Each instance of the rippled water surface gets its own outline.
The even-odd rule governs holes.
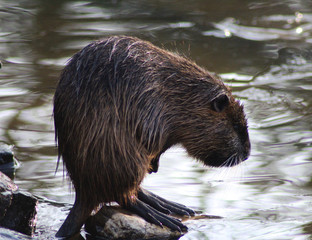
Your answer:
[[[66,1],[0,0],[0,58],[3,65],[0,71],[0,141],[14,146],[14,152],[21,165],[15,174],[15,181],[22,189],[60,203],[72,203],[75,195],[60,169],[55,173],[57,157],[54,139],[52,113],[52,99],[59,73],[69,57],[91,41],[111,34],[123,34],[137,36],[167,49],[178,52],[194,60],[200,65],[220,75],[233,89],[234,94],[244,103],[249,122],[252,151],[249,160],[232,169],[212,169],[203,166],[189,157],[179,145],[169,150],[161,157],[159,173],[146,177],[144,185],[149,189],[167,198],[187,205],[208,215],[218,215],[223,219],[205,219],[188,221],[189,232],[182,239],[312,239],[312,41],[312,5],[310,1],[282,0],[262,1],[258,0],[244,1],[237,0],[213,1],[164,1],[124,1],[120,0],[102,1]],[[36,237],[42,239],[52,237],[66,216],[66,212],[62,212],[56,207],[47,207],[43,204],[39,209]],[[16,233],[1,229],[0,237],[10,236],[25,239]]]

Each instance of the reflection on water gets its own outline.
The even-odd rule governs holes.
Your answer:
[[[296,40],[307,39],[311,38],[312,23],[303,23],[307,21],[311,22],[312,18],[312,14],[304,14],[296,12],[294,16],[284,16],[284,19],[272,16],[268,18],[262,18],[260,22],[262,21],[266,23],[266,25],[273,25],[275,22],[280,21],[287,19],[286,24],[280,28],[257,27],[249,26],[243,26],[236,23],[235,19],[231,18],[227,18],[221,22],[213,24],[216,30],[207,31],[202,34],[208,36],[223,37],[223,38],[227,37],[236,36],[245,39],[256,41],[283,40]]]
[[[29,1],[16,1],[0,0],[0,59],[3,65],[0,71],[0,141],[13,145],[16,156],[21,163],[14,180],[23,189],[60,203],[71,203],[74,196],[61,168],[55,173],[56,161],[52,115],[52,98],[59,73],[69,57],[92,40],[111,34],[127,34],[141,37],[167,49],[180,52],[208,69],[221,75],[232,88],[235,95],[244,103],[249,121],[252,152],[249,160],[232,169],[208,169],[188,157],[183,149],[178,146],[170,150],[162,156],[158,173],[147,177],[143,183],[149,189],[169,199],[180,202],[210,215],[223,216],[219,219],[200,219],[187,221],[190,232],[180,239],[309,239],[312,235],[311,220],[312,184],[311,166],[312,154],[312,56],[311,52],[312,34],[312,4],[308,1],[256,1],[226,0],[221,4],[217,1],[168,1],[121,1],[117,0],[105,1]],[[51,237],[67,215],[42,205],[39,215],[37,237],[42,238]],[[11,235],[18,238],[17,234],[0,229],[0,237]]]

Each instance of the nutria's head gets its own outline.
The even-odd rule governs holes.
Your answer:
[[[223,93],[211,100],[206,109],[192,119],[192,124],[185,128],[185,131],[182,137],[182,143],[190,155],[204,162],[205,165],[217,167],[224,166],[233,166],[247,159],[250,152],[250,143],[247,128],[247,122],[243,110],[243,106],[230,95]],[[192,118],[189,114],[189,119]]]
[[[250,152],[250,144],[247,123],[242,104],[232,96],[231,91],[217,78],[210,76],[208,78],[199,80],[200,84],[196,88],[192,87],[183,99],[183,111],[179,116],[178,126],[175,126],[179,135],[180,142],[186,149],[190,155],[203,162],[205,165],[217,167],[226,166],[233,166],[247,159]]]
[[[182,69],[172,75],[173,82],[170,81],[170,77],[166,79],[166,87],[168,90],[166,93],[167,99],[172,107],[171,124],[173,138],[180,139],[178,143],[182,144],[189,154],[195,158],[203,162],[205,165],[217,167],[224,166],[233,166],[247,159],[250,153],[250,144],[246,117],[244,113],[243,106],[239,101],[234,98],[230,90],[219,77],[214,76],[205,70],[188,61],[184,61],[183,58],[179,61],[176,60],[176,69]]]

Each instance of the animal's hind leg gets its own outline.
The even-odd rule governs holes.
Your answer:
[[[74,235],[80,232],[81,227],[82,227],[86,220],[90,215],[92,211],[92,209],[88,210],[90,211],[85,211],[87,210],[81,207],[83,206],[76,200],[70,212],[62,225],[58,231],[55,236],[61,238],[66,238]]]

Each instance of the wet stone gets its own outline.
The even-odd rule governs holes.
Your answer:
[[[0,226],[22,233],[29,235],[31,235],[34,233],[36,224],[36,217],[37,213],[36,208],[37,208],[38,200],[33,196],[27,193],[21,192],[11,179],[1,172],[0,173]]]
[[[12,163],[14,162],[12,147],[8,145],[5,144],[1,144],[0,147],[0,165]]]
[[[14,158],[12,147],[12,146],[2,143],[0,143],[0,171],[2,172],[11,178],[13,178],[15,169],[19,166],[19,165],[18,161]]]
[[[154,224],[149,223],[140,217],[125,210],[118,207],[112,206],[103,208],[95,215],[88,219],[85,225],[86,231],[92,234],[100,236],[110,240],[119,239],[125,239],[129,240],[134,239],[177,239],[184,234],[177,231],[173,231],[166,227],[161,227]]]

